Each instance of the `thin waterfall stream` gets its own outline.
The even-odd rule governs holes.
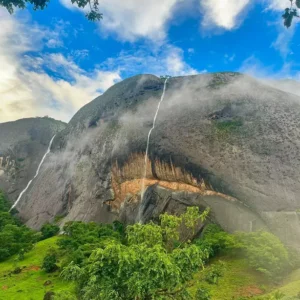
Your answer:
[[[34,178],[29,181],[26,187],[20,194],[18,198],[15,202],[10,209],[10,211],[14,208],[15,208],[17,204],[18,204],[21,199],[23,195],[28,189],[30,186],[32,182],[39,174],[41,168],[48,154],[50,153],[52,144],[54,139],[56,135],[54,135],[51,140],[49,144],[48,148],[41,161],[39,165],[35,175]]]
[[[163,90],[163,94],[162,92],[161,98],[158,104],[157,109],[153,120],[153,124],[148,134],[146,150],[145,156],[144,167],[144,172],[142,181],[141,198],[141,203],[143,200],[145,189],[145,181],[147,173],[147,162],[149,150],[150,138],[151,134],[155,127],[156,121],[161,104],[164,99],[168,77],[165,80]]]

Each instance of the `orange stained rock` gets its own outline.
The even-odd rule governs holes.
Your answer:
[[[200,182],[189,173],[173,165],[171,160],[170,164],[156,160],[154,163],[155,171],[157,178],[155,178],[152,172],[151,160],[147,159],[147,169],[145,181],[145,188],[155,184],[168,189],[176,191],[183,191],[200,194],[204,196],[216,196],[221,197],[228,201],[239,201],[236,199],[227,195],[213,191],[209,185],[202,179]],[[145,158],[143,154],[136,154],[131,155],[126,163],[120,168],[116,162],[112,169],[112,187],[114,191],[115,197],[113,201],[109,201],[113,210],[118,211],[126,199],[130,194],[130,198],[126,201],[135,202],[140,201],[140,194],[142,186]]]
[[[137,202],[141,200],[139,194],[141,190],[142,182],[141,178],[123,182],[124,183],[118,184],[117,181],[112,177],[113,186],[115,197],[114,201],[111,201],[110,204],[113,209],[117,211],[119,210],[126,197],[130,194],[133,197],[129,200],[132,202]],[[157,179],[145,179],[145,187],[148,187],[152,185],[157,184],[161,187],[176,191],[184,191],[193,193],[197,193],[204,196],[216,196],[221,197],[228,201],[237,201],[236,199],[230,196],[217,192],[210,190],[202,190],[201,188],[190,185],[185,183],[175,182],[162,181]]]

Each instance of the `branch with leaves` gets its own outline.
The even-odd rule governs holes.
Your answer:
[[[0,0],[0,6],[2,6],[6,8],[11,15],[13,13],[15,9],[25,9],[27,5],[28,4],[29,4],[33,5],[33,9],[36,10],[42,10],[47,7],[47,6],[50,1],[51,0]],[[84,8],[88,6],[89,10],[86,14],[86,18],[91,21],[99,21],[102,19],[103,15],[99,11],[99,1],[97,0],[71,0],[72,4],[76,4],[79,8]]]
[[[288,28],[290,27],[295,16],[296,17],[300,17],[298,13],[298,9],[300,9],[300,0],[290,0],[291,4],[292,5],[288,8],[286,8],[284,13],[282,16],[284,20],[284,26]]]

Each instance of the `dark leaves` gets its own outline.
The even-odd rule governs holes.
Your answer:
[[[298,14],[297,10],[295,9],[286,8],[284,14],[282,16],[284,20],[284,26],[288,28],[291,26],[292,22],[294,17],[299,17]]]
[[[296,8],[293,8],[294,2],[294,0],[290,0],[291,4],[291,6],[290,8],[286,8],[283,15],[282,16],[284,20],[284,26],[288,28],[291,26],[292,22],[294,17],[299,17],[298,12]],[[295,0],[295,4],[297,8],[300,8],[300,0]]]
[[[36,10],[42,10],[47,6],[50,1],[51,0],[0,0],[0,6],[2,6],[6,8],[10,14],[12,14],[16,8],[22,9],[26,9],[26,4],[29,3],[33,5],[33,9]],[[72,4],[76,4],[79,8],[85,8],[87,5],[90,9],[90,10],[86,15],[87,19],[91,21],[99,21],[102,19],[103,15],[98,11],[99,1],[97,0],[71,0]]]
[[[102,13],[98,13],[100,12],[94,10],[90,11],[90,12],[86,14],[87,19],[91,21],[100,21],[103,17]]]

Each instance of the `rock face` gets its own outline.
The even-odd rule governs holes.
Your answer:
[[[163,88],[164,80],[151,75],[140,75],[125,80],[110,88],[107,92],[84,107],[76,114],[65,129],[58,134],[53,143],[53,150],[42,172],[18,206],[21,216],[30,226],[37,228],[59,215],[64,217],[62,222],[76,220],[110,222],[116,218],[129,223],[157,218],[164,211],[177,213],[190,205],[197,205],[203,208],[208,206],[212,209],[211,217],[229,231],[242,230],[250,231],[266,227],[287,243],[300,248],[300,181],[300,98],[266,85],[246,76],[235,73],[218,73],[203,75],[171,78],[168,82],[165,97],[161,105],[156,124],[151,136],[145,184],[148,188],[141,202],[141,189],[144,172],[146,141]]]
[[[48,118],[30,118],[19,120],[14,122],[0,123],[0,189],[3,189],[8,195],[9,199],[13,202],[15,201],[20,193],[26,186],[29,180],[33,177],[42,158],[47,149],[49,142],[54,135],[65,128],[65,123]]]

